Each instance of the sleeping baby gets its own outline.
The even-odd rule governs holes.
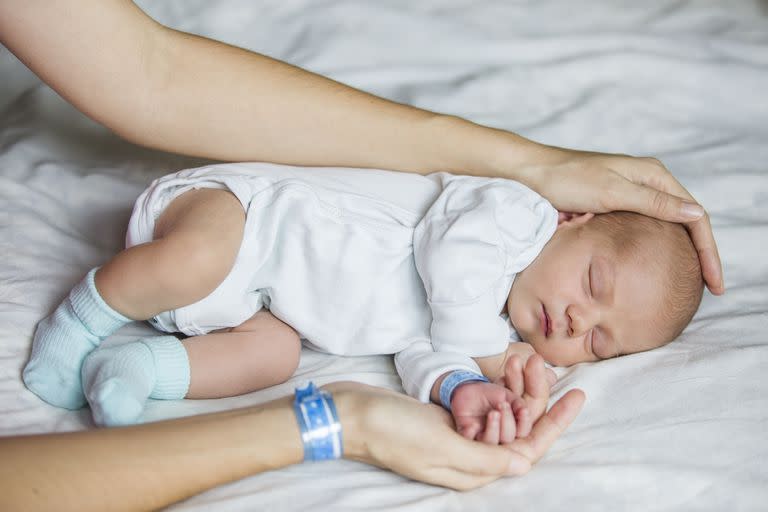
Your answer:
[[[565,366],[649,350],[677,338],[697,310],[704,289],[696,251],[683,227],[623,211],[598,215],[561,213],[530,189],[514,181],[437,173],[426,176],[386,171],[359,172],[341,168],[304,168],[262,163],[219,164],[183,171],[157,179],[138,198],[128,227],[126,249],[99,268],[92,269],[50,316],[39,322],[23,377],[27,387],[52,405],[74,409],[89,403],[97,425],[118,425],[136,423],[148,399],[210,398],[239,395],[286,381],[297,369],[301,343],[323,352],[347,356],[395,353],[395,364],[406,392],[424,402],[433,401],[449,409],[462,436],[491,443],[511,441],[509,435],[525,436],[532,420],[516,387],[505,380],[505,367],[536,352],[550,365]],[[96,350],[102,340],[131,320],[147,320],[165,334]],[[500,416],[505,423],[502,434],[489,434],[492,419],[497,432]]]

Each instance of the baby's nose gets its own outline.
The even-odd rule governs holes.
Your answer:
[[[588,311],[585,310],[576,306],[570,306],[566,311],[566,315],[568,322],[568,327],[567,332],[570,337],[576,337],[585,334],[592,326],[591,316]]]

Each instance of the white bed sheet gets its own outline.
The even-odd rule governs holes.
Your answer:
[[[147,0],[138,3],[160,22],[271,55],[385,97],[515,131],[545,143],[585,149],[659,157],[710,212],[724,264],[728,292],[722,299],[707,294],[692,324],[675,343],[655,351],[563,370],[553,400],[575,385],[589,396],[582,414],[533,471],[523,478],[502,480],[477,491],[461,493],[408,481],[394,474],[349,461],[295,466],[222,486],[171,507],[175,510],[406,510],[523,509],[550,510],[764,510],[768,501],[768,377],[768,261],[764,251],[768,238],[768,1],[509,1],[447,0],[374,2],[297,0],[282,2]],[[5,50],[0,47],[0,435],[93,428],[88,409],[72,412],[48,406],[24,388],[19,374],[28,357],[34,327],[88,269],[103,262],[120,249],[133,200],[154,177],[203,162],[133,147],[81,115],[40,82]],[[390,357],[340,358],[305,351],[295,380],[275,388],[232,399],[149,403],[143,422],[239,407],[289,394],[295,381],[309,376],[321,383],[347,378],[401,390]],[[123,343],[152,329],[132,323],[106,342]]]

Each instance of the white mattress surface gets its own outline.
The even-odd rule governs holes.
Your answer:
[[[584,389],[588,398],[580,417],[529,475],[505,480],[463,494],[410,481],[385,471],[348,461],[301,465],[252,477],[208,491],[170,508],[174,510],[415,510],[765,510],[768,497],[768,281],[768,2],[560,0],[544,1],[440,0],[371,2],[294,0],[286,2],[146,0],[137,3],[161,23],[264,53],[385,97],[500,127],[549,144],[600,151],[657,156],[710,212],[724,265],[728,293],[719,299],[706,293],[695,319],[678,340],[663,349],[562,370],[553,401],[573,386]],[[23,387],[20,374],[29,354],[34,327],[86,272],[120,250],[133,201],[154,177],[205,162],[143,149],[123,141],[74,110],[0,46],[0,435],[94,428],[87,409],[73,412],[48,406]],[[231,399],[149,403],[143,422],[255,404],[291,393],[296,381],[310,377],[319,383],[350,379],[401,390],[391,357],[340,358],[304,350],[299,371],[290,383]],[[152,331],[148,325],[131,323],[106,342],[121,343]]]

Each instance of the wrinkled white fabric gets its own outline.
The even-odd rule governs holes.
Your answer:
[[[426,402],[435,379],[448,369],[480,370],[471,358],[502,353],[510,340],[508,321],[500,315],[516,273],[531,262],[554,232],[558,212],[544,199],[523,185],[508,180],[454,176],[443,172],[424,176],[376,170],[382,179],[400,181],[411,196],[392,201],[392,194],[357,188],[360,170],[336,168],[306,168],[260,163],[216,164],[183,171],[157,179],[137,200],[125,241],[128,247],[151,241],[155,221],[172,199],[193,188],[220,188],[232,191],[246,210],[244,237],[232,271],[212,293],[195,303],[159,315],[151,322],[159,329],[195,336],[221,328],[239,325],[263,307],[293,327],[311,348],[338,355],[398,354],[396,364],[407,392]]]
[[[621,2],[606,0],[501,1],[495,0],[389,0],[385,2],[316,1],[258,2],[243,0],[137,0],[136,4],[161,23],[269,55],[392,100],[510,130],[548,145],[658,157],[710,214],[725,271],[727,293],[719,298],[706,293],[693,322],[677,340],[662,348],[602,362],[559,369],[550,405],[571,388],[583,388],[588,398],[582,413],[526,476],[502,480],[471,492],[457,492],[407,480],[394,473],[351,461],[297,465],[248,477],[207,491],[168,507],[174,512],[229,512],[322,510],[400,512],[529,509],[544,512],[567,510],[760,511],[768,500],[768,377],[768,262],[764,248],[768,235],[768,11],[765,0]],[[90,268],[102,264],[124,247],[125,231],[134,201],[153,179],[167,173],[210,163],[130,145],[78,112],[0,46],[0,332],[0,435],[92,429],[89,413],[51,407],[25,388],[21,377],[37,322],[50,313]],[[303,349],[299,370],[288,382],[253,393],[217,400],[149,401],[140,421],[148,422],[251,406],[291,395],[298,383],[311,378],[319,385],[349,379],[402,392],[391,356],[340,357]],[[154,334],[149,324],[134,322],[104,341],[110,346]],[[359,184],[367,195],[391,184],[377,173],[362,173]],[[418,181],[391,194],[390,201],[403,201]],[[216,121],[231,128],[236,121],[223,115]],[[306,146],[297,136],[285,143]]]

